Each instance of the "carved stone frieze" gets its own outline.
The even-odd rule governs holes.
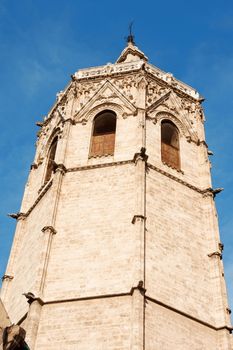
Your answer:
[[[133,103],[135,103],[137,95],[137,88],[138,82],[137,80],[138,76],[134,75],[135,76],[130,76],[119,78],[114,79],[113,82],[117,87],[121,93],[125,96]]]
[[[105,109],[111,109],[116,112],[117,116],[125,118],[130,115],[135,115],[137,111],[136,107],[132,103],[113,83],[107,80],[100,88],[87,102],[74,117],[76,121],[83,124],[87,123],[88,120],[92,120],[96,114],[100,112]]]
[[[79,80],[84,79],[96,77],[108,77],[112,75],[122,74],[122,73],[140,70],[144,63],[141,59],[137,61],[133,62],[126,62],[115,64],[108,64],[106,65],[93,68],[79,70],[74,74],[74,78]]]
[[[114,79],[113,80],[113,84],[115,84],[120,92],[131,102],[136,106],[140,104],[139,103],[141,96],[141,90],[146,89],[146,87],[148,83],[145,75],[144,72],[139,72],[141,73],[136,73],[132,75],[124,76],[120,76]]]
[[[166,85],[170,86],[184,94],[191,97],[196,100],[200,100],[200,96],[198,92],[194,89],[188,85],[180,81],[174,77],[171,73],[167,73],[154,66],[151,64],[146,63],[145,66],[145,71],[149,73],[150,75],[155,77],[159,79],[162,84],[162,81],[166,83]]]
[[[77,82],[75,83],[76,89],[76,97],[74,101],[74,113],[76,114],[92,97],[95,93],[101,86],[104,83],[102,82],[95,82],[91,81],[93,82],[81,82],[83,83]]]
[[[154,102],[158,100],[163,96],[167,94],[170,90],[170,89],[164,86],[159,85],[158,83],[152,80],[150,80],[148,81],[147,90],[146,107],[147,107],[151,106]]]

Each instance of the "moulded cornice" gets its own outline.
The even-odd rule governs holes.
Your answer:
[[[219,189],[215,189],[210,188],[202,189],[192,185],[179,177],[175,176],[172,174],[147,162],[147,158],[148,156],[144,153],[144,149],[141,149],[140,153],[135,153],[136,157],[143,157],[147,167],[154,170],[187,187],[203,195],[203,197],[210,197],[214,198],[215,194],[220,192]],[[104,163],[87,165],[70,168],[65,168],[63,164],[58,165],[63,169],[64,173],[83,171],[93,169],[109,167],[116,166],[131,164],[135,165],[135,155],[134,158],[130,160],[118,161]],[[52,179],[42,187],[39,194],[37,198],[33,204],[26,213],[20,213],[22,218],[26,218],[32,211],[43,197],[52,185],[54,179]]]
[[[47,117],[45,117],[43,122],[39,122],[39,124],[43,129],[54,117],[54,112],[58,111],[60,118],[64,121],[64,117],[61,113],[59,107],[63,106],[69,98],[69,96],[75,97],[77,93],[76,82],[89,79],[94,79],[99,78],[99,80],[104,79],[111,76],[122,75],[126,73],[132,73],[141,69],[144,68],[146,75],[153,77],[158,81],[159,81],[169,88],[195,100],[199,102],[204,100],[195,89],[173,77],[172,73],[167,73],[152,65],[146,62],[147,58],[135,45],[130,45],[123,50],[123,51],[116,64],[109,64],[102,66],[93,67],[77,71],[72,77],[72,81],[68,83],[67,87],[62,91],[57,94],[57,99],[50,111]],[[127,62],[121,62],[130,52],[132,55],[137,54],[139,60]]]
[[[125,62],[117,64],[109,64],[102,66],[93,67],[79,70],[74,74],[74,78],[76,81],[80,81],[84,79],[98,78],[105,78],[113,75],[117,75],[125,73],[129,73],[131,72],[140,70],[145,63],[144,61],[140,60],[139,61],[131,62]]]
[[[157,67],[149,63],[146,63],[144,67],[145,67],[145,71],[156,78],[164,82],[173,89],[175,89],[188,96],[196,100],[197,101],[202,102],[204,98],[200,96],[200,95],[195,89],[188,85],[175,78],[171,73],[168,73],[163,71]]]
[[[161,174],[162,174],[175,181],[197,192],[203,195],[203,197],[205,197],[209,196],[213,198],[213,189],[211,188],[202,189],[190,184],[190,183],[187,182],[178,177],[173,175],[170,173],[165,171],[160,168],[156,167],[156,166],[149,163],[147,163],[148,168],[152,169],[156,171]]]

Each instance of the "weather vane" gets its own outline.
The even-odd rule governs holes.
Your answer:
[[[132,31],[133,22],[134,21],[130,22],[129,27],[129,35],[127,37],[127,42],[129,43],[133,43],[131,44],[135,45],[133,32]]]

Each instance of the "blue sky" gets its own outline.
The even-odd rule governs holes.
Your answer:
[[[4,274],[7,259],[15,228],[15,222],[5,216],[10,212],[17,212],[20,206],[23,190],[34,155],[37,128],[35,122],[42,119],[54,102],[56,93],[64,88],[70,79],[70,75],[80,68],[99,65],[115,61],[125,45],[124,39],[127,34],[129,21],[134,20],[134,29],[136,44],[149,58],[150,62],[196,88],[206,99],[204,104],[206,119],[206,136],[209,147],[214,153],[212,160],[213,167],[212,171],[214,187],[224,187],[224,191],[216,199],[219,216],[221,239],[225,245],[224,260],[230,303],[233,308],[233,216],[232,212],[233,192],[233,140],[232,136],[233,124],[233,1],[198,0],[191,2],[178,0],[174,1],[143,1],[134,0],[112,2],[104,0],[100,1],[58,0],[45,1],[17,0],[0,0],[0,104],[1,108],[0,151],[0,275]]]

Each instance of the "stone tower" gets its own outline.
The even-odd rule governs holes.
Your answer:
[[[83,69],[75,73],[66,89],[57,95],[57,100],[46,118],[40,124],[35,159],[32,165],[20,212],[13,215],[17,220],[17,227],[7,270],[4,276],[1,298],[12,322],[22,325],[27,331],[26,339],[31,349],[130,350],[201,350],[231,350],[231,329],[222,262],[222,246],[219,236],[214,197],[219,190],[212,190],[207,146],[204,133],[204,116],[201,106],[202,98],[194,89],[150,64],[146,56],[130,41],[115,63],[93,68]]]

